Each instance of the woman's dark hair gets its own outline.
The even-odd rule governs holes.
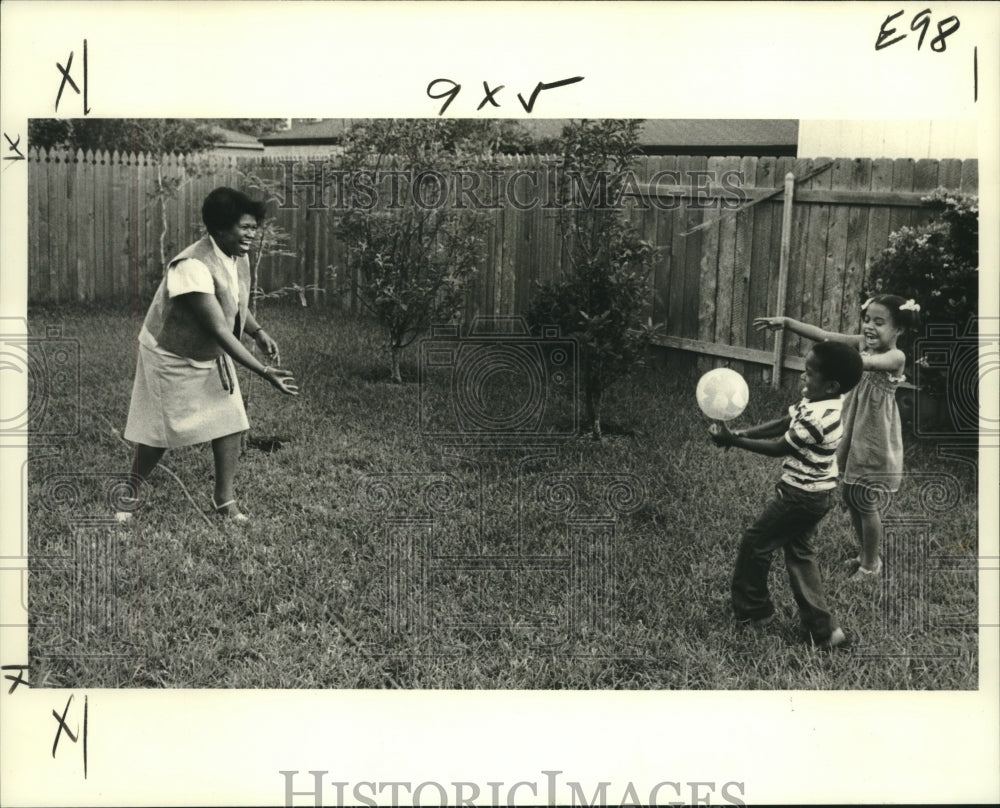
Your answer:
[[[220,187],[211,191],[206,197],[202,206],[202,219],[209,233],[215,233],[229,229],[238,223],[241,217],[246,214],[253,216],[259,225],[266,216],[266,208],[264,203],[252,199],[241,192],[227,187]]]
[[[825,380],[838,382],[840,394],[845,394],[855,387],[861,379],[863,372],[863,361],[860,354],[856,348],[841,342],[826,341],[813,344],[812,351],[816,359],[816,366],[819,373]]]
[[[914,328],[917,324],[917,315],[920,307],[911,300],[906,300],[900,296],[892,294],[880,294],[871,298],[863,305],[862,310],[866,310],[870,304],[878,304],[884,306],[892,316],[894,325],[908,330]]]

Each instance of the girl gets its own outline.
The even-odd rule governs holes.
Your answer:
[[[837,451],[837,458],[843,481],[843,495],[850,514],[853,527],[861,545],[861,554],[850,562],[854,571],[851,580],[856,581],[874,577],[881,572],[882,563],[880,554],[883,532],[879,508],[879,490],[898,491],[902,475],[903,455],[901,422],[895,395],[897,385],[906,379],[903,373],[905,355],[897,346],[897,338],[914,325],[920,305],[895,295],[879,295],[868,300],[862,306],[862,326],[860,335],[831,332],[787,317],[767,317],[754,319],[756,330],[785,328],[803,337],[816,341],[830,340],[849,344],[860,351],[865,372],[861,381],[845,398],[843,406],[844,437]]]

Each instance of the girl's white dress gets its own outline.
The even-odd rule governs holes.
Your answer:
[[[836,454],[844,483],[859,485],[876,484],[894,492],[899,491],[903,468],[903,448],[901,418],[896,401],[896,390],[906,376],[895,376],[886,371],[870,370],[864,372],[858,385],[845,396],[842,417],[844,436]],[[863,351],[862,356],[871,354]]]

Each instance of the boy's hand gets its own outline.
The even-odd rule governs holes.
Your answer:
[[[754,319],[753,324],[754,329],[758,331],[765,330],[780,330],[784,328],[786,324],[786,318],[783,316],[778,316],[774,317],[759,317]]]
[[[714,444],[721,447],[730,448],[734,437],[724,422],[718,421],[714,421],[709,427],[710,436]]]

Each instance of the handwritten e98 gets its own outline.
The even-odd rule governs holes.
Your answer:
[[[906,13],[902,9],[894,14],[887,16],[880,28],[875,45],[876,51],[886,48],[906,38],[909,34],[903,33],[896,36],[898,29],[894,27],[889,27],[893,22]],[[947,37],[956,32],[960,26],[960,22],[957,16],[952,15],[940,20],[936,23],[937,35],[930,40],[930,49],[936,52],[944,52],[947,46],[946,41]],[[931,25],[932,15],[931,9],[927,8],[915,15],[910,22],[910,30],[914,32],[920,31],[917,43],[917,51],[921,49],[928,31]]]

